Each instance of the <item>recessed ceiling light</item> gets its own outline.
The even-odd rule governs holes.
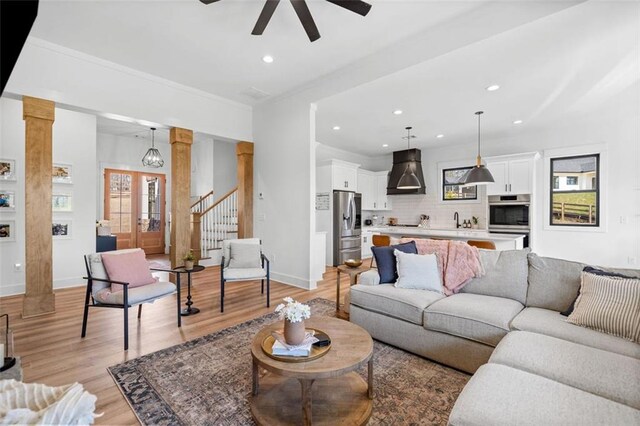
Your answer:
[[[336,131],[341,129],[341,127],[339,126],[333,126],[333,130],[337,130]]]
[[[386,148],[386,147],[390,146],[387,144],[383,144],[382,147]]]
[[[263,62],[267,63],[271,63],[274,62],[274,58],[273,57],[269,55],[266,55],[262,57]]]
[[[436,135],[436,138],[443,138],[444,136],[444,134],[440,134]]]
[[[396,109],[398,110],[394,110],[393,113],[395,115],[400,115],[404,112],[402,110]]]
[[[513,121],[513,124],[522,124],[523,122],[523,120],[518,120],[520,119]]]
[[[491,85],[487,87],[486,88],[487,91],[495,91],[501,88],[500,87],[500,86],[495,84],[493,85]]]

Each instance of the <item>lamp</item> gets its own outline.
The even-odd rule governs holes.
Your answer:
[[[156,128],[151,128],[152,143],[152,147],[147,151],[142,160],[143,167],[144,166],[158,168],[162,167],[164,165],[164,161],[159,151],[155,148],[154,139],[154,135]]]
[[[403,174],[399,180],[396,189],[416,189],[421,188],[421,184],[419,180],[415,174],[411,166],[411,163],[407,163],[406,169]],[[416,136],[410,134],[412,127],[408,127],[404,128],[407,130],[408,134],[406,138],[408,142],[408,151],[410,148],[410,140]]]
[[[6,318],[5,327],[5,332],[0,338],[0,372],[8,369],[12,367],[16,364],[16,360],[13,356],[13,334],[9,327],[9,318],[8,314],[4,314],[0,316]]]
[[[493,177],[491,173],[487,167],[483,165],[480,153],[480,117],[483,113],[483,111],[478,111],[474,114],[478,116],[478,153],[476,161],[476,166],[469,171],[465,177],[464,182],[464,186],[472,186],[476,185],[487,184],[495,182]]]

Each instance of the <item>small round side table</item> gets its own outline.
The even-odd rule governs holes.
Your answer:
[[[185,273],[187,274],[188,284],[188,293],[186,305],[187,307],[180,312],[181,316],[187,316],[196,314],[201,311],[197,308],[191,306],[193,305],[191,293],[191,274],[203,271],[206,267],[199,265],[195,265],[193,268],[188,270],[181,266],[175,268],[171,271],[177,274],[177,286],[181,286],[181,275]]]

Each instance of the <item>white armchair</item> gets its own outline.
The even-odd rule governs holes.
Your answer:
[[[220,306],[221,312],[224,312],[224,299],[226,282],[253,281],[261,280],[261,294],[264,294],[266,280],[266,306],[270,307],[270,263],[268,259],[262,252],[260,239],[256,238],[248,238],[246,239],[236,239],[223,241],[223,249],[221,265],[221,293]]]

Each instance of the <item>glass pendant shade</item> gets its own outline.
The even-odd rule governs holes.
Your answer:
[[[152,147],[147,151],[142,160],[143,166],[157,168],[163,167],[164,161],[158,149],[155,148],[154,137],[155,128],[151,128],[152,134]]]
[[[473,186],[494,183],[495,181],[491,173],[487,167],[482,164],[482,160],[480,154],[480,117],[483,113],[483,111],[479,111],[474,114],[478,116],[478,152],[476,160],[476,166],[471,169],[466,175],[464,179],[464,186]]]
[[[403,174],[399,180],[396,189],[418,189],[422,187],[420,181],[412,169],[411,164],[407,164],[406,168]],[[408,143],[408,151],[410,148],[410,142],[411,138],[415,138],[415,136],[411,136],[410,132],[413,127],[405,127],[408,133],[406,138]]]

